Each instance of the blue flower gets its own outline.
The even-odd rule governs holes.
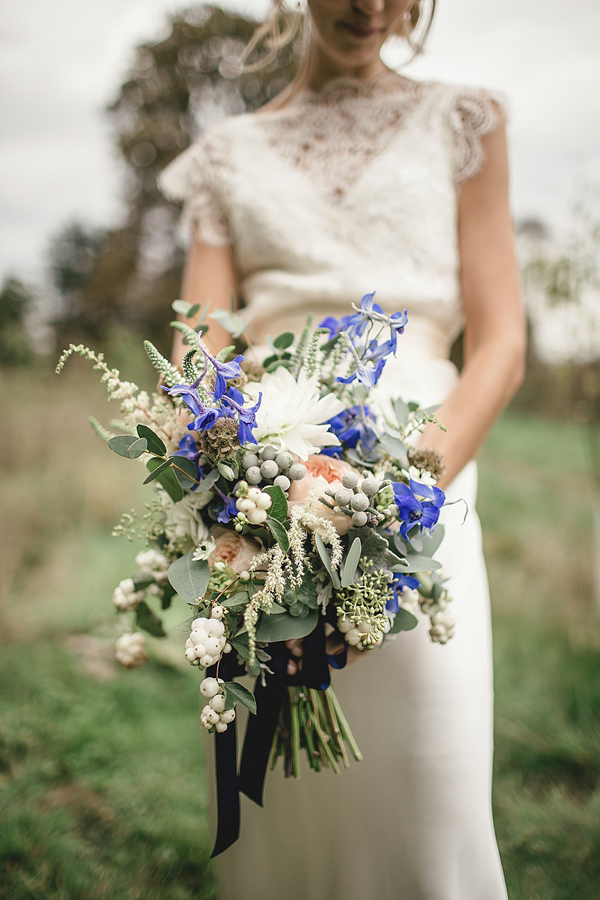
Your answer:
[[[357,380],[369,389],[373,388],[378,381],[386,361],[385,359],[381,359],[374,365],[368,363],[364,363],[358,359],[355,360],[356,369],[352,374],[346,377],[337,376],[336,381],[347,384]]]
[[[403,483],[392,483],[395,504],[398,508],[398,518],[402,523],[399,534],[408,541],[408,534],[414,527],[418,527],[420,531],[433,529],[438,521],[441,508],[445,501],[445,494],[441,489],[418,483],[411,479],[408,486]]]
[[[351,322],[354,316],[348,315],[337,319],[334,317],[327,317],[317,326],[320,328],[326,328],[330,334],[330,339],[332,339],[347,329]]]
[[[262,398],[262,392],[259,396],[257,403],[252,407],[246,408],[232,397],[230,391],[222,397],[222,404],[225,415],[229,418],[237,418],[238,422],[238,440],[242,446],[248,443],[257,443],[256,439],[251,430],[256,427],[256,413],[261,404]]]
[[[215,408],[206,406],[200,398],[197,388],[189,385],[181,384],[165,389],[170,396],[181,396],[186,404],[193,413],[195,417],[194,421],[187,426],[189,430],[203,431],[208,430],[213,427],[218,418],[222,416],[221,410]]]
[[[197,462],[200,455],[200,452],[196,444],[195,440],[191,434],[185,434],[179,442],[179,449],[173,453],[173,455],[182,456],[188,458],[193,462]]]
[[[392,595],[386,604],[386,610],[395,614],[398,612],[399,606],[402,600],[402,595],[404,588],[417,590],[420,584],[417,578],[400,573],[394,573],[392,581],[390,585],[392,591]]]
[[[228,524],[231,518],[236,516],[238,512],[235,498],[222,495],[223,496],[224,504],[217,517],[217,521],[222,524]]]
[[[376,442],[376,435],[369,423],[376,421],[375,417],[368,407],[362,407],[358,405],[354,405],[331,419],[327,423],[330,429],[347,448],[355,448],[359,440],[369,450],[373,449]],[[339,448],[326,448],[333,450],[339,450]]]
[[[389,325],[392,330],[392,333],[394,337],[398,334],[402,334],[408,321],[407,309],[402,312],[397,312],[391,315],[390,318]]]
[[[227,363],[223,363],[211,356],[204,350],[203,352],[207,355],[214,367],[216,372],[214,395],[214,400],[219,400],[227,390],[227,380],[239,377],[242,371],[240,363],[244,358],[243,354],[236,356],[235,359]]]
[[[397,340],[395,332],[392,332],[392,337],[387,341],[378,344],[376,340],[372,341],[368,348],[366,356],[364,357],[365,361],[376,363],[386,359],[392,352],[395,356],[397,345]]]

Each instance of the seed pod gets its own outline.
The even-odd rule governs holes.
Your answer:
[[[346,488],[353,490],[357,487],[359,479],[358,475],[353,472],[345,472],[342,477],[342,485]]]
[[[258,466],[258,456],[255,454],[250,452],[246,452],[242,458],[242,466],[245,470],[252,467]]]
[[[306,473],[306,468],[303,464],[299,463],[295,463],[290,467],[288,472],[288,476],[292,481],[301,480],[305,477]]]
[[[290,468],[293,463],[293,458],[289,453],[285,452],[281,452],[276,455],[275,460],[280,469],[286,470]]]
[[[353,499],[354,495],[350,489],[344,488],[340,488],[335,494],[335,499],[336,503],[342,506],[348,507]]]
[[[370,505],[368,497],[363,493],[353,495],[350,505],[353,510],[357,512],[361,512],[367,509]]]
[[[280,487],[284,492],[288,490],[291,483],[289,478],[285,475],[282,474],[277,476],[274,480],[274,485]]]
[[[353,514],[352,518],[353,524],[357,527],[363,527],[367,522],[367,516],[365,512],[361,511],[358,511]]]
[[[380,487],[380,481],[375,478],[369,477],[362,480],[361,485],[361,491],[365,494],[370,497],[375,495],[379,491]]]
[[[266,445],[260,452],[260,456],[262,460],[275,460],[277,453],[274,447],[270,446],[271,445]]]
[[[260,471],[264,478],[272,478],[276,477],[279,473],[279,467],[274,459],[267,459],[261,464]]]
[[[262,479],[261,471],[258,466],[251,466],[246,472],[246,478],[249,484],[258,484]]]

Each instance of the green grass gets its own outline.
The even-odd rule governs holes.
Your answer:
[[[109,599],[115,581],[129,574],[137,547],[109,536],[122,511],[144,502],[130,465],[107,451],[87,427],[87,414],[109,419],[102,393],[76,362],[58,382],[50,375],[2,376],[0,452],[3,539],[0,552],[0,897],[12,900],[203,900],[214,896],[203,784],[197,679],[179,663],[176,634],[171,645],[154,641],[150,665],[130,673],[117,669],[112,657],[116,628]],[[511,900],[592,900],[600,896],[600,628],[592,603],[591,494],[586,472],[585,446],[578,428],[509,414],[497,425],[481,458],[480,507],[494,603],[497,730],[494,802],[496,824]],[[186,616],[183,606],[173,612],[172,623]]]

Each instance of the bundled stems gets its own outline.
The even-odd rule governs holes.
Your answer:
[[[351,732],[336,696],[331,685],[324,691],[311,688],[290,686],[283,704],[272,748],[270,769],[275,769],[279,756],[283,757],[283,764],[286,777],[300,777],[300,752],[305,749],[310,767],[316,771],[330,767],[336,774],[341,771],[340,763],[345,768],[351,767],[348,749],[356,761],[362,760],[362,755]]]

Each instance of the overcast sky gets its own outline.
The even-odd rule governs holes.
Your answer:
[[[161,0],[0,0],[0,277],[11,272],[27,280],[38,278],[50,234],[74,217],[88,224],[109,225],[118,220],[121,174],[103,109],[114,96],[129,66],[136,42],[161,37],[167,13],[185,4]],[[600,0],[502,0],[438,0],[438,13],[427,54],[405,71],[412,77],[478,84],[499,89],[508,97],[511,114],[510,133],[515,216],[538,216],[559,227],[567,215],[570,201],[590,183],[600,183]],[[261,14],[268,5],[262,0],[226,0],[221,5]]]

